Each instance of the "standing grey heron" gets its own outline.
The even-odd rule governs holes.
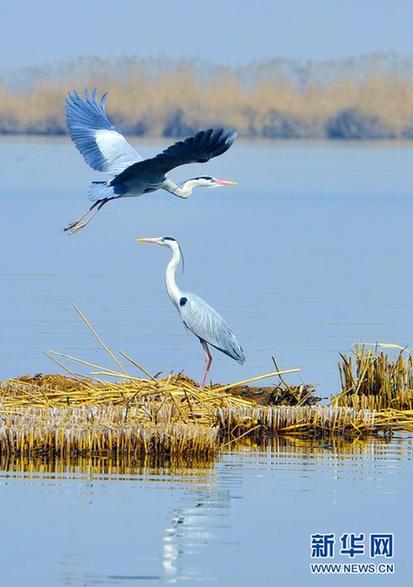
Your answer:
[[[228,151],[238,133],[223,128],[203,130],[193,136],[172,145],[154,157],[144,160],[126,140],[121,132],[113,125],[106,112],[106,94],[98,101],[96,88],[91,95],[85,90],[83,99],[74,91],[69,92],[64,106],[69,133],[75,145],[85,160],[92,169],[112,175],[107,181],[93,181],[89,188],[88,195],[93,204],[87,212],[78,220],[70,224],[65,230],[73,233],[83,228],[106,203],[119,198],[134,197],[157,190],[161,188],[178,197],[188,198],[195,187],[205,187],[212,188],[233,185],[237,182],[206,176],[193,177],[179,186],[167,177],[167,173],[178,166],[197,162],[203,163]]]
[[[205,369],[200,389],[204,388],[212,360],[208,345],[212,346],[242,364],[245,360],[244,352],[227,323],[212,307],[194,293],[181,291],[175,280],[175,273],[182,257],[180,245],[173,237],[166,236],[153,238],[139,238],[137,242],[156,244],[167,247],[172,251],[172,256],[166,268],[166,286],[168,295],[174,305],[177,309],[186,328],[192,332],[199,339],[205,354]]]

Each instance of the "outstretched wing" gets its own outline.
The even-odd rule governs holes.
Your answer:
[[[237,135],[234,131],[221,128],[219,129],[210,129],[198,132],[197,134],[182,141],[175,143],[153,158],[142,161],[133,165],[118,177],[117,176],[116,181],[124,182],[136,175],[143,173],[159,174],[159,177],[162,177],[171,170],[179,166],[192,163],[203,163],[226,152],[232,145]]]
[[[70,135],[77,148],[87,163],[95,170],[117,175],[133,164],[143,159],[131,146],[120,132],[114,126],[106,113],[106,100],[107,94],[103,95],[99,103],[96,88],[91,95],[85,90],[83,99],[74,91],[69,92],[65,104],[66,119]]]
[[[186,327],[194,334],[202,340],[226,354],[242,364],[245,362],[245,356],[242,348],[228,325],[220,315],[208,304],[203,300],[194,294],[190,293],[184,293],[180,300],[179,311],[182,319]]]

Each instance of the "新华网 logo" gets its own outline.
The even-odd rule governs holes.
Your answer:
[[[310,539],[311,558],[320,560],[310,564],[311,573],[344,574],[394,574],[394,563],[385,561],[394,557],[394,533],[373,533],[367,534],[363,532],[346,532],[340,535],[333,533],[317,533],[311,534]],[[368,557],[375,562],[358,562],[358,557]],[[334,562],[321,562],[322,559],[334,559]]]

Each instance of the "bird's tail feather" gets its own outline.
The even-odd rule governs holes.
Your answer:
[[[235,343],[232,348],[233,354],[229,355],[234,359],[240,364],[243,365],[245,361],[245,356],[244,352],[242,348],[236,340],[235,339]]]
[[[218,346],[210,342],[208,344],[219,350],[228,356],[232,358],[240,364],[243,365],[245,361],[245,354],[242,348],[234,336],[232,334],[232,340],[230,340],[229,345],[225,347]]]
[[[99,200],[103,200],[109,198],[116,197],[121,194],[115,192],[115,188],[104,181],[95,181],[90,184],[88,191],[88,197],[90,201],[95,202]]]

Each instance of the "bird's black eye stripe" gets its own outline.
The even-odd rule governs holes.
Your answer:
[[[164,236],[163,239],[164,240],[173,241],[177,240],[172,237],[168,236]]]
[[[214,179],[210,176],[200,176],[192,179],[197,180],[202,179],[206,180],[210,180]]]
[[[184,306],[187,302],[187,298],[185,297],[181,297],[179,302],[180,306]]]

